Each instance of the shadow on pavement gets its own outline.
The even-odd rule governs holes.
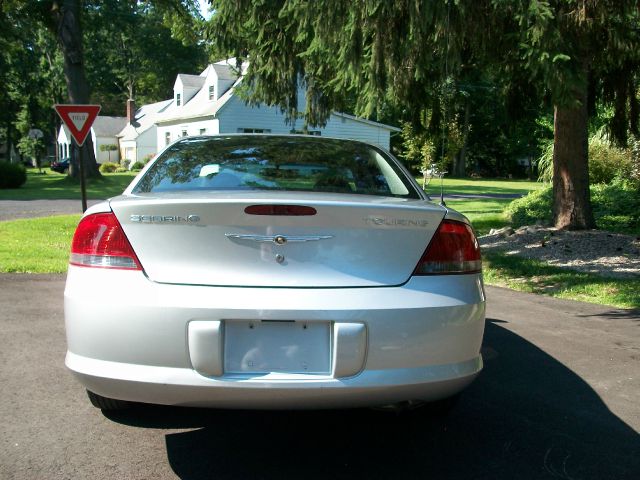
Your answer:
[[[630,319],[636,322],[640,322],[640,309],[615,309],[608,311],[590,315],[584,314],[577,314],[576,317],[597,317],[604,318],[608,320],[617,319]]]
[[[499,325],[504,322],[488,319],[485,337],[486,364],[484,372],[462,397],[456,408],[445,418],[434,418],[422,410],[403,416],[367,410],[280,412],[230,411],[145,406],[126,412],[107,414],[112,421],[143,428],[192,429],[166,435],[167,456],[173,471],[182,479],[323,478],[453,478],[475,479],[518,478],[607,479],[640,478],[640,439],[637,433],[612,413],[589,386],[569,369],[532,344]]]

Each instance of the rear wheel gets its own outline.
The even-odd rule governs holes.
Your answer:
[[[88,390],[87,389],[87,394],[93,406],[102,410],[120,410],[128,408],[131,406],[131,402],[115,399],[104,397]]]

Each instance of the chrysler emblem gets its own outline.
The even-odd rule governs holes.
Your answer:
[[[297,236],[287,235],[289,236],[281,235],[261,235],[243,234],[225,233],[226,237],[233,240],[248,241],[252,241],[266,243],[274,243],[277,245],[284,245],[288,243],[294,243],[307,242],[331,239],[334,235],[315,235]]]

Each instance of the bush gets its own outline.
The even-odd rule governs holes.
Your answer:
[[[99,170],[102,173],[111,173],[115,172],[118,167],[119,169],[119,165],[115,163],[109,162],[105,162],[100,165]]]
[[[590,137],[589,142],[589,180],[592,185],[604,183],[608,184],[612,182],[616,179],[629,179],[631,172],[631,151],[618,148],[610,144],[606,137],[600,133]]]
[[[634,233],[640,233],[640,193],[631,182],[617,180],[609,184],[599,184],[591,186],[591,200],[595,221],[598,228],[617,232]],[[547,224],[551,224],[553,219],[552,206],[552,187],[548,186],[527,195],[510,203],[505,210],[505,214],[510,218],[514,227],[533,224],[540,220]]]
[[[640,232],[640,193],[630,182],[618,180],[608,185],[601,184],[592,186],[591,191],[592,206],[596,223],[599,228],[614,231],[636,233]]]
[[[26,170],[22,165],[9,163],[10,162],[0,162],[0,188],[6,189],[13,188],[20,188],[27,180]]]
[[[144,166],[145,165],[144,163],[140,161],[136,161],[131,167],[131,170],[137,171],[141,170]]]
[[[521,198],[514,200],[506,207],[505,212],[515,227],[534,224],[539,221],[541,221],[546,224],[551,224],[553,219],[552,204],[552,187],[548,186],[532,192]]]
[[[632,159],[632,153],[631,149],[620,149],[611,144],[606,135],[602,130],[590,136],[588,153],[589,157],[589,180],[592,185],[603,183],[608,184],[617,179],[628,179],[633,174]],[[553,141],[551,140],[542,146],[542,153],[538,160],[539,181],[551,182],[553,173]]]
[[[145,156],[144,156],[142,161],[144,166],[145,165],[149,162],[149,161],[153,159],[155,155],[153,154],[149,154]]]
[[[128,169],[120,166],[115,169],[114,173],[124,173],[128,172]]]

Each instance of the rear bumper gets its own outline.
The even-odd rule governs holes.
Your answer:
[[[104,396],[146,403],[202,407],[262,409],[332,408],[383,405],[411,399],[434,400],[451,396],[465,388],[482,369],[481,357],[457,364],[407,369],[380,370],[376,371],[366,370],[354,377],[345,379],[321,378],[313,380],[274,374],[257,378],[207,378],[188,368],[171,368],[123,364],[86,358],[67,352],[66,364],[86,388]]]
[[[101,270],[70,266],[65,293],[65,316],[68,346],[66,364],[85,387],[98,394],[112,398],[158,404],[239,408],[325,408],[384,404],[413,399],[434,400],[456,394],[472,381],[483,367],[479,352],[484,326],[485,303],[481,277],[477,275],[414,277],[407,284],[397,287],[332,289],[244,288],[167,285],[152,282],[139,272]],[[284,320],[331,323],[333,333],[331,371],[325,375],[289,374],[235,374],[225,372],[223,355],[218,363],[203,359],[202,344],[214,346],[225,343],[212,337],[193,338],[193,325],[219,325],[238,320]],[[339,336],[344,331],[360,331],[360,341]]]

